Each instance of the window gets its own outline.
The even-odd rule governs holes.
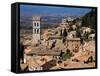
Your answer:
[[[37,28],[39,25],[39,23],[37,23]]]
[[[34,29],[33,32],[35,34],[39,34],[40,33],[40,29]]]
[[[34,26],[36,26],[36,23],[34,23]]]
[[[40,33],[40,29],[37,29],[37,33],[39,34]]]
[[[39,29],[37,29],[37,33],[39,33]]]
[[[34,29],[34,33],[36,33],[36,29]]]

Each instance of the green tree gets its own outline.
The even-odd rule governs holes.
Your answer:
[[[62,28],[60,31],[60,36],[62,36]]]
[[[76,37],[79,37],[80,39],[81,35],[81,34],[79,30],[77,28],[76,33]]]
[[[62,34],[64,38],[65,37],[67,36],[67,32],[65,28]]]

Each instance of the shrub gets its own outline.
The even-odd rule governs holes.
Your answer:
[[[71,53],[69,49],[67,49],[66,52],[63,53],[61,57],[61,59],[65,61],[65,60],[69,59],[73,56],[72,51]]]

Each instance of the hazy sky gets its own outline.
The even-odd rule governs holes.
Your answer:
[[[35,15],[43,15],[41,14],[46,15],[62,15],[66,14],[71,15],[81,16],[87,13],[92,9],[90,8],[84,8],[70,7],[60,7],[48,6],[44,6],[30,5],[20,5],[20,12],[21,16],[26,15],[30,16]]]

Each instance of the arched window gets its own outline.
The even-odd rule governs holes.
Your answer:
[[[36,29],[34,29],[34,33],[36,33]]]
[[[36,27],[36,23],[34,23],[35,28]]]
[[[37,28],[39,25],[39,23],[37,23]]]
[[[39,33],[39,29],[37,29],[37,33]]]

